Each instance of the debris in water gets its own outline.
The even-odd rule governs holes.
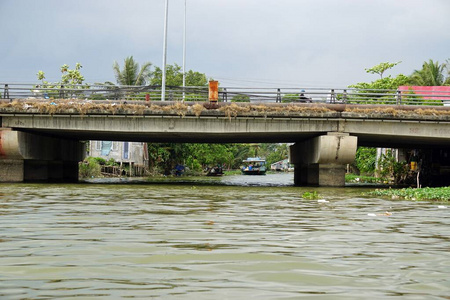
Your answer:
[[[393,214],[390,212],[386,211],[385,213],[381,213],[377,214],[373,213],[369,213],[366,215],[374,217],[379,216],[390,216]]]

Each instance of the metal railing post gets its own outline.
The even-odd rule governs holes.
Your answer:
[[[277,90],[276,102],[279,103],[277,102],[281,103],[281,90],[279,87]]]
[[[3,98],[5,99],[9,99],[9,85],[7,84],[6,83],[4,87],[4,91]]]
[[[64,90],[64,85],[61,85],[60,88],[59,95],[61,99],[64,99],[65,95]]]
[[[228,102],[227,95],[228,97],[227,93],[227,90],[228,89],[224,88],[223,97],[223,102]]]
[[[334,89],[331,89],[330,96],[330,101],[331,103],[335,103],[336,97],[335,98],[335,93]]]
[[[346,103],[347,103],[347,91],[345,88],[343,91],[343,102]]]
[[[402,100],[401,97],[401,92],[402,91],[398,90],[396,92],[396,103],[397,105],[401,105]]]

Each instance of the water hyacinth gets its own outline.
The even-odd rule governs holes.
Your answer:
[[[428,200],[443,201],[448,202],[450,199],[450,187],[434,188],[430,188],[416,188],[394,189],[378,189],[367,194],[371,195],[385,197],[391,197],[392,199],[396,199],[417,200],[417,201],[424,200]]]

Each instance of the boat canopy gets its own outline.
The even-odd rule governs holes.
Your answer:
[[[245,160],[242,161],[244,162],[248,162],[246,163],[253,162],[265,162],[265,159],[259,157],[255,157],[253,158],[248,158]]]

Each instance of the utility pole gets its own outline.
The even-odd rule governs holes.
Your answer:
[[[165,10],[164,29],[163,49],[163,61],[162,72],[163,70],[162,77],[162,86],[161,97],[161,101],[165,101],[165,95],[166,75],[166,67],[167,47],[167,37],[168,17],[168,0],[165,0]]]

